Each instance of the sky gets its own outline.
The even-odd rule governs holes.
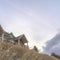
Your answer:
[[[22,35],[20,34],[25,34],[29,42],[29,46],[32,47],[35,45],[40,49],[42,45],[44,45],[45,42],[49,40],[54,36],[56,35],[56,33],[60,32],[60,0],[0,0],[0,23],[3,27],[5,30],[5,31],[9,32],[13,32],[15,36]]]
[[[44,47],[43,52],[44,54],[48,54],[51,55],[52,53],[56,53],[55,54],[60,56],[60,33],[57,34],[50,40],[46,42],[46,46]]]

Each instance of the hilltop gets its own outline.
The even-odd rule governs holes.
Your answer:
[[[8,42],[0,40],[0,60],[58,60],[58,59],[52,56],[49,56],[45,54],[41,54],[33,50],[34,49],[30,50],[29,48],[25,48],[19,45],[15,45],[10,42]]]

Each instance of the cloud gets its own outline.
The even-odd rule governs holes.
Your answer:
[[[60,47],[59,49],[60,45],[60,33],[59,33],[57,34],[56,35],[56,36],[47,42],[46,43],[46,47],[44,49],[44,53],[51,54],[51,53],[55,53],[59,55],[60,55]]]

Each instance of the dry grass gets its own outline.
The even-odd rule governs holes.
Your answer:
[[[9,42],[5,42],[4,40],[4,42],[0,41],[0,60],[59,60],[55,58],[54,57],[43,54],[40,54],[33,50],[28,50],[30,49],[22,47],[19,45],[13,45],[13,44]]]
[[[45,54],[40,54],[34,51],[30,51],[25,54],[24,55],[22,59],[23,60],[59,60],[57,58],[50,56],[49,56]]]

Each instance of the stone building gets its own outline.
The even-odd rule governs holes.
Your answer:
[[[12,34],[14,33],[9,33],[5,31],[4,30],[0,24],[0,40],[10,42],[14,44],[17,44],[23,46],[28,46],[28,41],[24,34],[21,35],[16,37]]]

